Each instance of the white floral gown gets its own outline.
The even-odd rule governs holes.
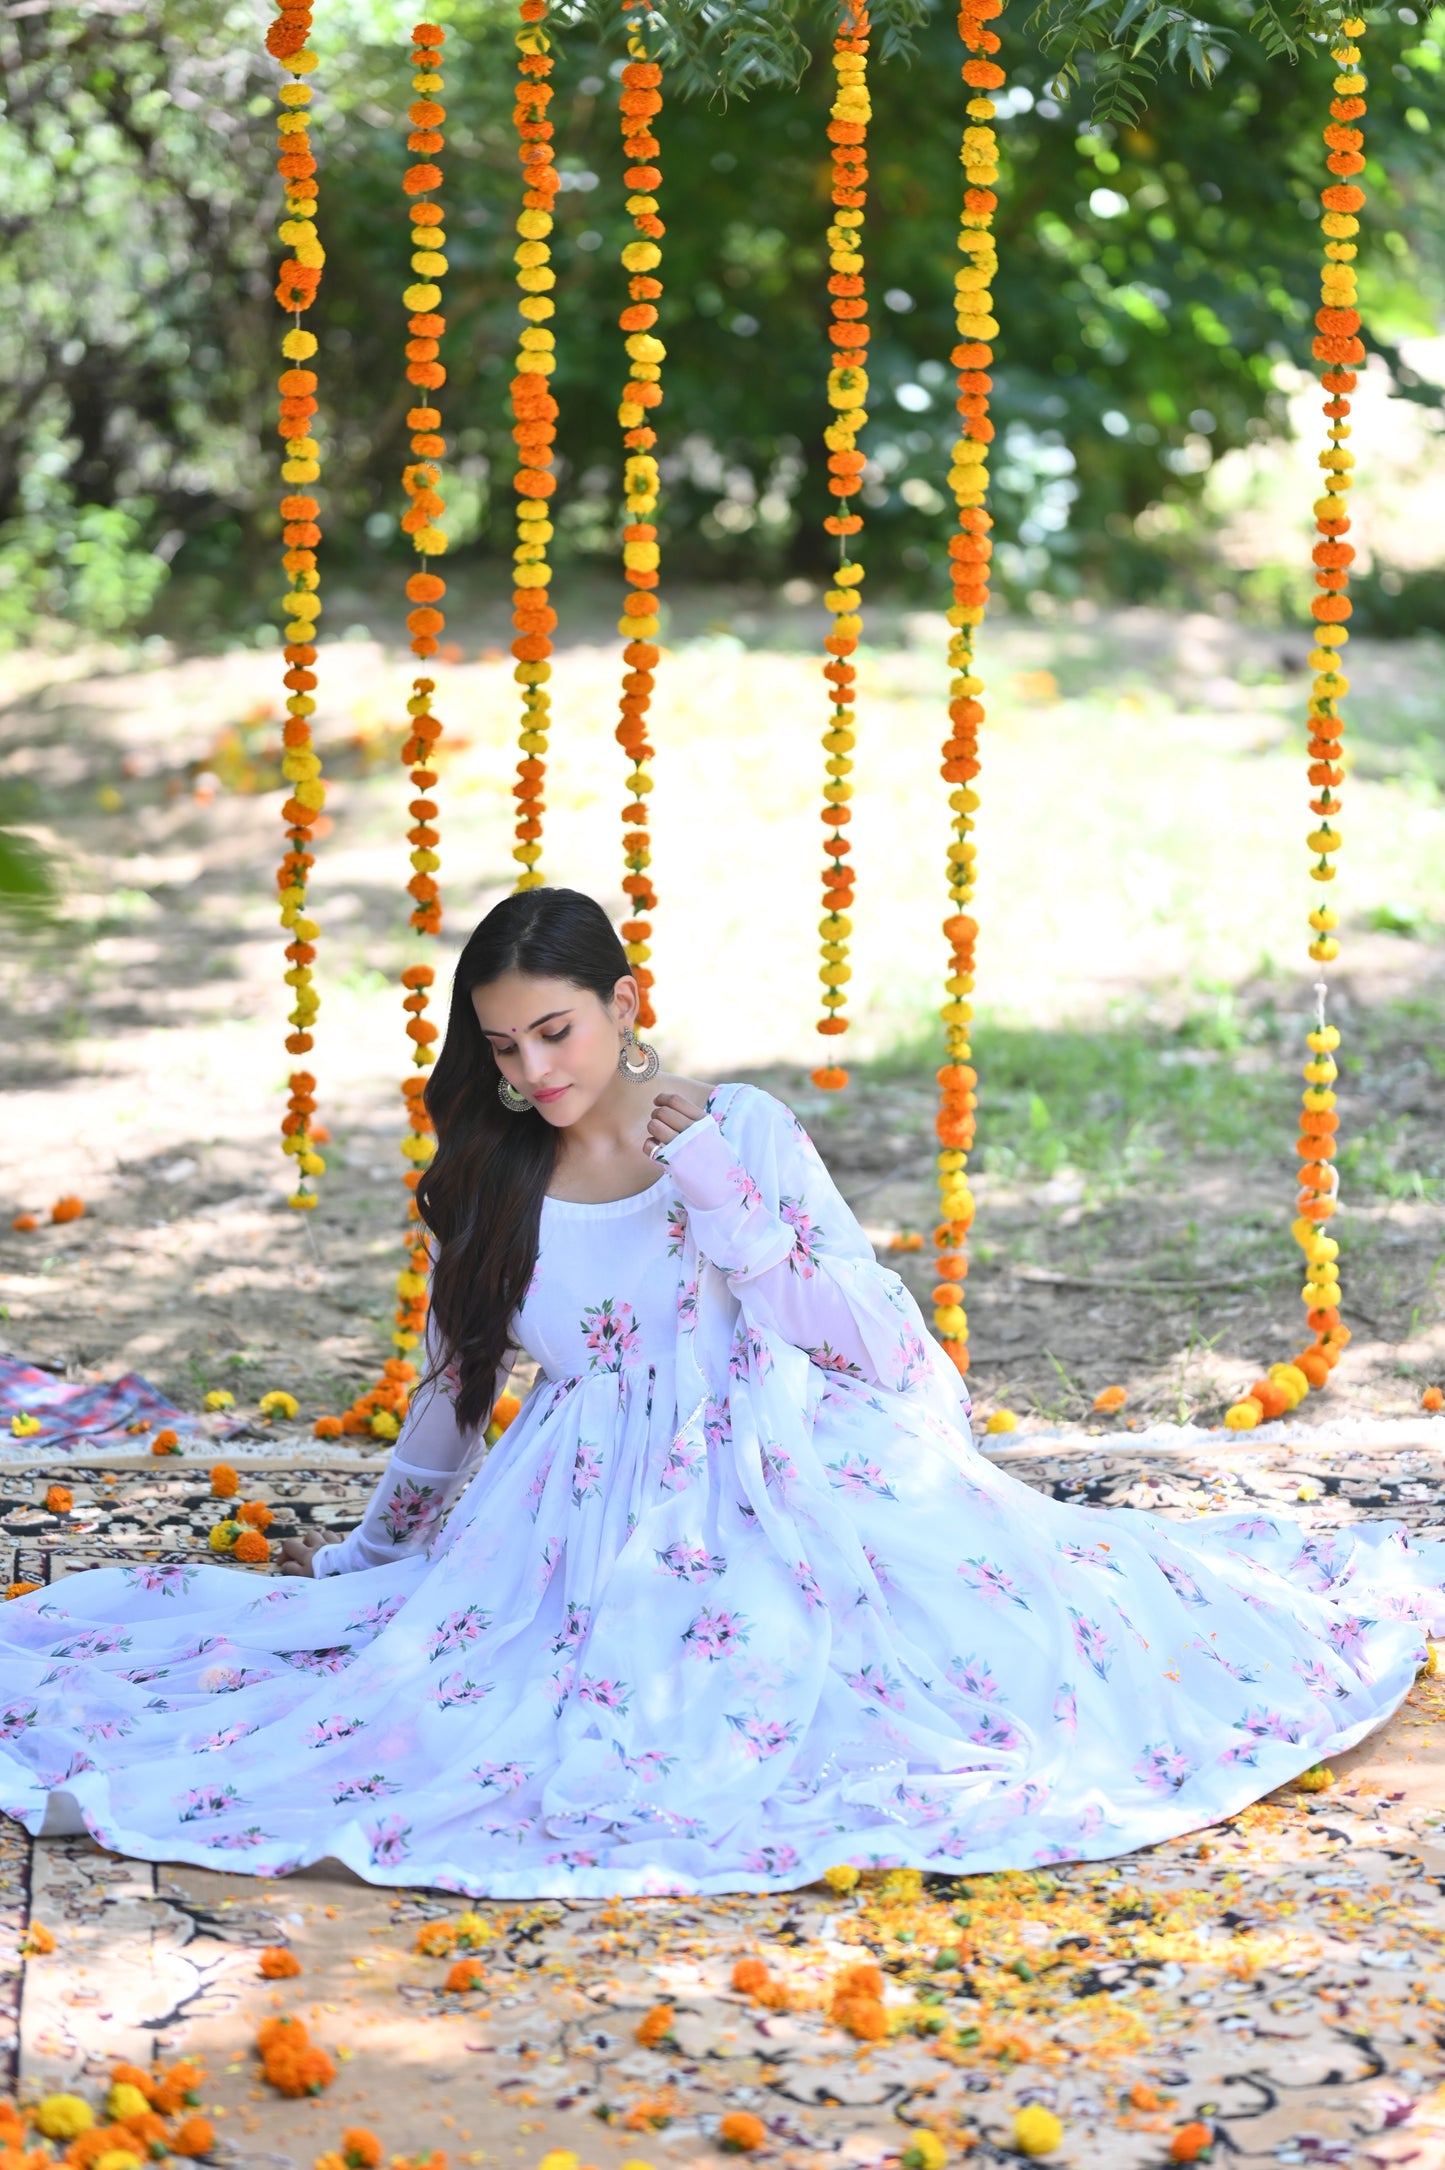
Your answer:
[[[318,1578],[266,1580],[213,1564],[96,1569],[0,1608],[0,1806],[37,1831],[56,1791],[110,1849],[267,1875],[335,1856],[371,1881],[499,1896],[741,1890],[799,1885],[839,1861],[971,1872],[1117,1854],[1214,1821],[1368,1732],[1400,1702],[1445,1611],[1445,1548],[1380,1521],[1314,1538],[1275,1516],[1210,1515],[1190,1521],[1060,1504],[1006,1477],[971,1447],[958,1383],[896,1276],[881,1269],[795,1118],[763,1091],[724,1085],[649,1192],[612,1204],[545,1203],[539,1269],[515,1332],[542,1372],[520,1416],[483,1462],[457,1433],[445,1397],[420,1398],[361,1531],[318,1559]]]

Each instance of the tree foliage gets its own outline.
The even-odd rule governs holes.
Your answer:
[[[58,0],[0,18],[8,125],[0,144],[7,306],[0,313],[0,629],[22,632],[40,610],[116,626],[144,610],[171,560],[201,618],[267,617],[275,529],[274,76],[249,0]],[[1320,139],[1333,71],[1310,12],[1215,0],[1208,18],[1148,0],[1020,0],[1004,19],[996,489],[1003,580],[1016,588],[1077,583],[1140,594],[1168,575],[1168,507],[1187,505],[1212,457],[1282,425],[1278,364],[1307,361],[1317,289]],[[671,560],[696,575],[813,568],[822,513],[827,83],[808,59],[829,18],[798,0],[669,0],[663,150],[666,541]],[[401,209],[408,13],[394,0],[319,0],[316,109],[327,269],[318,316],[328,559],[365,571],[394,552],[408,390],[401,375],[408,228]],[[961,92],[952,14],[918,0],[878,4],[866,252],[875,323],[867,504],[872,561],[925,591],[942,546]],[[518,181],[511,122],[511,9],[497,0],[448,0],[448,339],[449,522],[458,554],[506,547],[511,446],[505,396],[516,332],[511,256]],[[620,51],[615,0],[564,8],[554,117],[562,179],[557,236],[562,542],[575,559],[612,553],[618,517],[622,187],[612,71]],[[1441,74],[1445,34],[1404,7],[1371,25],[1363,280],[1366,327],[1377,345],[1435,326],[1442,283],[1438,152],[1427,109]]]

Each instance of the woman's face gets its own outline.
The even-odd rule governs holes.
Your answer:
[[[513,972],[472,991],[472,1002],[483,1034],[490,1045],[502,1076],[554,1126],[566,1127],[582,1117],[617,1079],[619,1049],[638,1008],[638,987],[631,975],[618,979],[610,1007],[590,990],[563,979],[541,978]]]

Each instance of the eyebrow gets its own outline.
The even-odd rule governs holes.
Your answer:
[[[546,1023],[571,1013],[565,1010],[549,1013],[534,1021],[525,1030],[536,1030]],[[512,1033],[500,1028],[491,1028],[481,1027],[485,1037],[514,1037]]]

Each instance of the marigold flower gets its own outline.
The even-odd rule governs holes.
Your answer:
[[[246,1564],[260,1564],[270,1558],[270,1542],[258,1530],[241,1527],[230,1549],[234,1558]]]
[[[11,1225],[16,1232],[34,1232],[39,1226],[38,1218],[33,1214],[26,1212],[21,1212],[13,1217]]]
[[[214,2126],[208,2117],[193,2114],[184,2119],[174,2132],[170,2143],[173,2153],[192,2158],[210,2154],[215,2146],[216,2135]]]
[[[227,1498],[234,1497],[239,1490],[240,1480],[238,1472],[230,1465],[220,1463],[212,1467],[210,1474],[212,1497]]]
[[[295,1418],[298,1413],[299,1405],[295,1397],[284,1390],[271,1390],[261,1396],[258,1406],[262,1416],[278,1416],[287,1421]]]
[[[1445,1408],[1445,1394],[1439,1386],[1429,1386],[1422,1392],[1421,1405],[1426,1412],[1435,1413]]]
[[[1017,1429],[1019,1419],[1014,1411],[1006,1408],[1001,1408],[991,1413],[986,1422],[985,1428],[986,1434],[995,1435],[1009,1433]]]
[[[1012,2143],[1016,2151],[1029,2157],[1038,2157],[1053,2152],[1063,2139],[1063,2125],[1055,2114],[1041,2105],[1033,2104],[1015,2112]]]
[[[34,2123],[45,2137],[54,2140],[68,2141],[93,2128],[96,2122],[94,2110],[84,2099],[69,2093],[55,2093],[42,2098],[33,2114]]]
[[[900,2159],[903,2170],[944,2170],[948,2157],[947,2148],[935,2132],[923,2130],[917,2133],[909,2147],[904,2151]]]
[[[754,2151],[766,2141],[767,2135],[765,2126],[754,2114],[744,2111],[732,2111],[725,2114],[720,2121],[718,2138],[723,2151],[738,2153]]]
[[[270,1980],[283,1979],[298,1976],[302,1971],[301,1962],[289,1948],[282,1946],[264,1948],[259,1956],[258,1971],[262,1978]]]
[[[35,1436],[41,1432],[42,1428],[41,1420],[28,1412],[18,1412],[10,1418],[10,1428],[12,1436],[19,1438]]]
[[[70,1488],[60,1484],[52,1484],[47,1489],[44,1502],[46,1510],[53,1514],[62,1515],[70,1513],[73,1506],[73,1496]]]
[[[733,1989],[743,1994],[756,1995],[771,1979],[770,1969],[759,1958],[748,1956],[737,1961],[732,1969],[731,1982]]]
[[[86,1210],[84,1201],[77,1195],[66,1195],[58,1199],[51,1207],[51,1220],[55,1223],[67,1223],[82,1217]]]
[[[1213,2127],[1196,2120],[1177,2128],[1171,2139],[1168,2151],[1168,2160],[1173,2163],[1195,2163],[1214,2146]]]
[[[212,1389],[207,1392],[204,1398],[204,1406],[207,1411],[220,1411],[234,1406],[235,1395],[224,1389]]]
[[[676,2017],[674,2010],[670,2005],[662,2004],[649,2009],[635,2031],[635,2037],[639,2044],[645,2047],[655,2047],[671,2033]]]
[[[32,1920],[28,1926],[24,1946],[26,1953],[33,1956],[53,1953],[57,1947],[56,1939],[52,1931],[40,1921]]]
[[[384,2155],[384,2148],[378,2137],[367,2128],[345,2128],[342,2133],[341,2153],[348,2170],[376,2170]]]
[[[274,1519],[273,1511],[265,1502],[253,1501],[242,1505],[236,1512],[236,1519],[253,1529],[263,1532],[268,1529]]]
[[[6,1601],[22,1597],[44,1587],[41,1583],[23,1580],[16,1580],[7,1584],[5,1591]]]
[[[1128,1399],[1127,1390],[1120,1385],[1115,1384],[1104,1389],[1095,1396],[1093,1405],[1096,1411],[1112,1414],[1122,1408]]]
[[[151,1453],[155,1455],[169,1455],[180,1451],[178,1434],[170,1428],[164,1428],[156,1433],[151,1443]]]
[[[824,1871],[823,1880],[832,1891],[839,1895],[846,1895],[856,1888],[860,1880],[860,1872],[853,1864],[835,1864]]]
[[[466,1992],[479,1989],[483,1986],[485,1977],[481,1961],[474,1957],[465,1957],[454,1961],[449,1969],[444,1982],[444,1989],[450,1992]]]

